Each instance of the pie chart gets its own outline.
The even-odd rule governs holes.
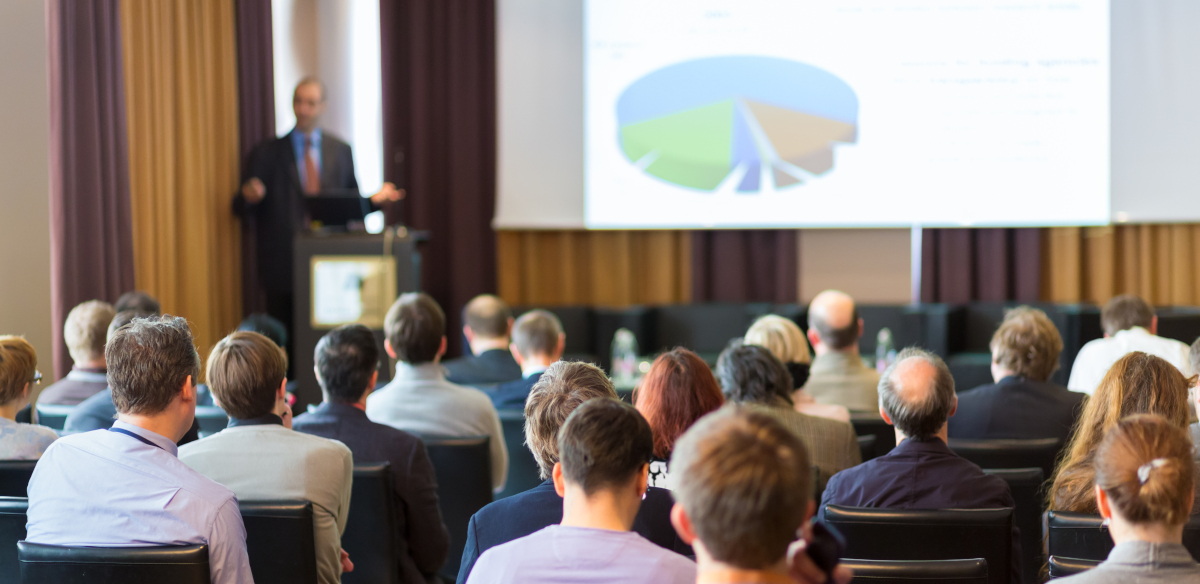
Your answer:
[[[801,185],[834,169],[834,145],[857,142],[858,98],[850,86],[834,74],[804,63],[779,58],[755,56],[720,56],[682,62],[653,71],[631,84],[617,100],[617,115],[620,149],[630,162],[650,176],[686,188],[710,192],[729,181],[741,193],[759,192],[768,181],[776,190]]]

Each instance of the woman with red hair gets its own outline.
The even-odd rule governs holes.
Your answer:
[[[634,405],[648,422],[654,434],[654,455],[650,467],[649,480],[650,486],[672,488],[675,484],[670,478],[667,465],[676,440],[699,418],[723,406],[724,398],[719,385],[710,368],[698,355],[688,349],[676,348],[657,357],[634,393]]]

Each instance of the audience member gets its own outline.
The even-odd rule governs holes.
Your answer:
[[[805,445],[817,470],[817,492],[822,491],[832,475],[861,463],[861,454],[853,426],[848,423],[801,413],[795,410],[790,400],[792,385],[789,372],[778,359],[764,347],[744,344],[735,339],[718,357],[716,373],[727,401],[745,405],[774,417],[795,434]]]
[[[35,349],[24,338],[16,336],[0,336],[0,460],[34,460],[39,458],[58,437],[54,430],[43,426],[16,422],[17,413],[28,404],[31,387],[39,383],[42,375],[37,371],[37,357]]]
[[[485,294],[473,298],[463,310],[464,326],[462,330],[470,348],[471,354],[444,362],[446,377],[451,383],[469,385],[490,385],[522,379],[522,367],[515,361],[509,350],[513,319],[511,311],[505,302],[495,295]]]
[[[882,374],[879,386],[880,412],[886,422],[895,427],[897,446],[888,454],[839,473],[830,480],[823,494],[821,509],[830,504],[854,507],[916,509],[971,509],[1016,507],[1009,488],[1003,479],[983,472],[979,467],[954,453],[947,446],[947,420],[956,413],[956,401],[953,378],[945,363],[937,356],[921,349],[909,348],[898,353],[896,361]],[[1011,575],[1014,583],[1021,582],[1020,547],[1017,528],[1013,527]]]
[[[1184,526],[1188,522],[1194,503],[1195,470],[1189,438],[1177,425],[1161,417],[1152,415],[1135,415],[1122,420],[1106,434],[1097,451],[1095,462],[1096,484],[1093,491],[1099,513],[1106,521],[1110,535],[1115,545],[1104,562],[1092,569],[1060,581],[1069,584],[1146,583],[1200,583],[1200,567],[1182,543]]]
[[[290,410],[285,400],[286,354],[273,341],[258,333],[237,331],[219,341],[210,352],[206,374],[216,402],[230,415],[229,426],[220,432],[179,448],[179,459],[197,472],[229,488],[242,500],[304,500],[313,502],[313,523],[318,579],[322,584],[338,584],[344,564],[340,543],[350,505],[353,461],[350,451],[343,443],[292,431]]]
[[[1086,400],[1084,409],[1065,456],[1057,466],[1052,486],[1048,493],[1048,509],[1093,514],[1098,513],[1094,492],[1094,456],[1099,445],[1105,436],[1120,420],[1135,414],[1153,414],[1161,416],[1180,429],[1186,428],[1189,423],[1187,401],[1189,383],[1172,364],[1156,356],[1138,351],[1122,356],[1108,371],[1091,397]]]
[[[1059,438],[1065,445],[1080,414],[1085,396],[1049,381],[1051,375],[1056,371],[1063,344],[1057,329],[1044,312],[1024,305],[1008,312],[993,336],[990,345],[992,356],[991,372],[995,383],[958,393],[958,412],[949,421],[949,436],[956,438],[981,439],[1014,439]]]
[[[557,492],[552,478],[554,465],[559,462],[558,433],[568,416],[583,403],[596,398],[616,399],[617,395],[610,379],[598,368],[591,364],[559,361],[548,368],[531,392],[525,407],[525,428],[526,442],[539,466],[543,483],[524,492],[494,502],[484,507],[471,518],[457,582],[464,584],[481,554],[491,548],[561,522],[564,517],[563,499]],[[673,502],[670,491],[650,486],[633,522],[632,530],[659,546],[686,555],[691,555],[691,548],[680,541],[670,522],[670,512]]]
[[[1189,404],[1190,412],[1189,419],[1196,419],[1196,413],[1200,411],[1200,387],[1192,383],[1189,387]],[[1189,362],[1194,372],[1200,371],[1200,337],[1190,346],[1189,357]],[[1190,423],[1189,430],[1195,449],[1197,460],[1200,463],[1200,422]]]
[[[425,293],[406,293],[395,302],[385,317],[385,348],[389,356],[398,359],[394,377],[388,385],[368,396],[366,412],[370,420],[422,436],[489,436],[492,465],[493,488],[498,492],[503,488],[507,474],[508,458],[499,417],[493,404],[483,392],[447,382],[439,362],[446,350],[445,317],[438,303]]]
[[[802,389],[809,376],[811,361],[808,344],[804,334],[798,325],[790,319],[771,314],[758,318],[748,330],[743,340],[745,344],[763,346],[784,364],[792,378],[793,392],[791,396],[795,409],[802,413],[847,422],[851,421],[847,407],[835,404],[820,404],[807,392]]]
[[[1157,317],[1152,306],[1139,297],[1131,295],[1122,295],[1112,298],[1101,311],[1101,323],[1105,337],[1090,341],[1081,348],[1075,359],[1068,383],[1068,389],[1088,394],[1094,393],[1106,373],[1118,359],[1131,352],[1138,351],[1162,358],[1178,369],[1184,377],[1190,377],[1193,373],[1189,360],[1189,346],[1181,342],[1157,336]]]
[[[76,405],[106,388],[107,384],[104,350],[107,329],[116,314],[111,304],[96,300],[91,300],[75,306],[68,315],[64,325],[63,338],[73,362],[73,367],[66,377],[45,388],[37,398],[39,404]]]
[[[866,366],[861,358],[858,342],[863,330],[863,322],[851,297],[839,291],[830,290],[818,294],[810,304],[808,312],[808,338],[816,355],[812,364],[808,381],[802,387],[817,403],[842,405],[852,411],[874,412],[878,406],[877,388],[880,376],[875,370]]]
[[[671,519],[684,540],[694,545],[698,567],[698,582],[710,584],[759,583],[823,583],[827,578],[793,542],[814,513],[810,467],[805,445],[774,418],[750,409],[734,406],[703,418],[682,436],[672,456],[672,465],[681,478]],[[853,574],[841,566],[834,571],[834,582],[845,584]]]
[[[265,313],[255,313],[249,315],[240,322],[237,331],[243,331],[256,332],[265,336],[286,352],[289,358],[288,365],[289,380],[287,387],[289,405],[294,405],[296,382],[290,378],[294,373],[291,361],[291,349],[289,345],[289,339],[286,325],[276,318]],[[200,385],[201,392],[198,399],[198,405],[213,405],[211,393],[205,385]]]
[[[356,463],[388,462],[397,503],[394,507],[397,530],[397,553],[400,558],[400,573],[402,582],[424,582],[441,568],[447,556],[449,536],[441,516],[438,500],[436,476],[423,442],[412,434],[370,421],[365,412],[367,398],[376,385],[380,355],[373,333],[364,326],[355,324],[339,327],[324,335],[316,346],[314,359],[317,379],[322,389],[324,402],[311,411],[296,417],[292,425],[297,431],[339,441],[349,447]]]
[[[560,321],[554,314],[544,310],[533,310],[521,316],[513,326],[512,341],[510,348],[513,357],[522,369],[522,379],[500,384],[488,393],[497,409],[523,409],[527,396],[542,374],[551,364],[561,359],[565,345],[565,335]]]
[[[131,291],[122,294],[114,304],[113,308],[116,313],[131,311],[138,313],[153,315],[157,315],[161,314],[161,306],[158,300],[152,296],[142,291]]]
[[[678,484],[669,473],[669,462],[675,442],[696,420],[724,404],[724,396],[709,366],[696,353],[684,348],[676,348],[657,357],[634,393],[634,403],[639,412],[645,417],[653,432],[654,450],[650,464],[649,479],[650,486],[673,489]]]
[[[194,544],[207,545],[212,584],[251,583],[244,529],[235,493],[194,471],[177,458],[177,442],[192,425],[195,408],[195,381],[201,366],[187,322],[179,317],[138,318],[109,337],[105,352],[111,391],[120,417],[110,430],[66,436],[53,443],[38,463],[30,483],[26,542],[53,545],[115,547]]]
[[[515,582],[530,583],[557,583],[567,581],[578,583],[641,582],[690,584],[696,580],[696,566],[691,560],[654,544],[631,530],[642,499],[648,489],[647,475],[654,444],[652,432],[646,421],[632,406],[611,398],[598,398],[584,403],[568,416],[557,437],[560,460],[552,469],[555,492],[563,498],[563,515],[561,523],[489,549],[481,555],[467,581],[471,584]]]

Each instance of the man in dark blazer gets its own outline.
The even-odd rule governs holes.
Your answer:
[[[949,437],[972,439],[1018,439],[1059,438],[1065,446],[1081,413],[1086,395],[1047,381],[1057,368],[1063,344],[1057,328],[1041,310],[1023,306],[1008,312],[991,340],[993,384],[958,393],[958,412],[949,422]]]
[[[512,313],[506,303],[495,295],[485,294],[473,298],[463,309],[464,326],[462,331],[470,348],[470,354],[443,362],[447,380],[452,383],[486,389],[497,384],[517,380],[523,377],[521,368],[510,353],[510,340],[513,324]]]
[[[552,313],[541,309],[531,311],[521,316],[515,323],[510,347],[512,356],[521,368],[523,377],[521,379],[498,385],[495,389],[487,392],[497,409],[523,409],[528,395],[543,373],[549,366],[561,358],[565,345],[565,336],[559,319]]]
[[[956,403],[953,378],[944,362],[935,355],[920,349],[909,348],[901,352],[894,363],[882,375],[878,389],[881,404],[880,412],[885,421],[895,427],[897,446],[888,454],[835,474],[829,481],[823,494],[820,513],[829,505],[876,508],[909,509],[972,509],[1016,507],[1007,483],[1003,479],[984,473],[979,467],[954,453],[947,446],[947,420],[955,414]],[[1011,580],[1019,584],[1022,576],[1019,531],[1013,526]]]
[[[597,397],[618,398],[613,385],[603,371],[591,364],[560,361],[548,367],[532,390],[525,405],[527,444],[538,463],[543,483],[527,491],[494,502],[479,510],[470,520],[457,583],[464,584],[479,556],[489,549],[561,522],[563,518],[563,499],[557,495],[551,475],[554,465],[559,460],[557,433],[569,414],[584,402]],[[638,511],[632,530],[658,545],[688,556],[693,555],[691,547],[681,541],[670,523],[670,513],[674,503],[671,492],[650,486]]]
[[[370,421],[365,414],[366,399],[377,381],[377,365],[380,353],[370,330],[360,325],[347,325],[335,329],[321,338],[316,349],[316,370],[325,400],[317,408],[294,419],[292,428],[301,432],[339,441],[349,447],[356,463],[389,462],[397,503],[395,507],[401,578],[402,582],[424,582],[444,565],[449,545],[449,536],[440,514],[435,473],[422,440],[404,431]]]

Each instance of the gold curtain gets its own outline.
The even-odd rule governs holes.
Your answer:
[[[499,295],[512,305],[575,305],[626,306],[638,304],[688,303],[691,295],[691,233],[686,231],[597,231],[563,230],[559,231],[497,231],[497,268]]]
[[[128,131],[136,286],[158,297],[165,312],[186,317],[191,324],[199,351],[205,356],[215,342],[238,324],[241,313],[239,233],[229,200],[238,185],[238,116],[234,0],[121,0],[121,20]]]
[[[1200,303],[1200,224],[1173,224],[1169,225],[1125,225],[1094,227],[1049,228],[1043,258],[1043,298],[1056,302],[1085,302],[1102,304],[1115,295],[1126,293],[1136,294],[1157,305],[1195,305]]]

